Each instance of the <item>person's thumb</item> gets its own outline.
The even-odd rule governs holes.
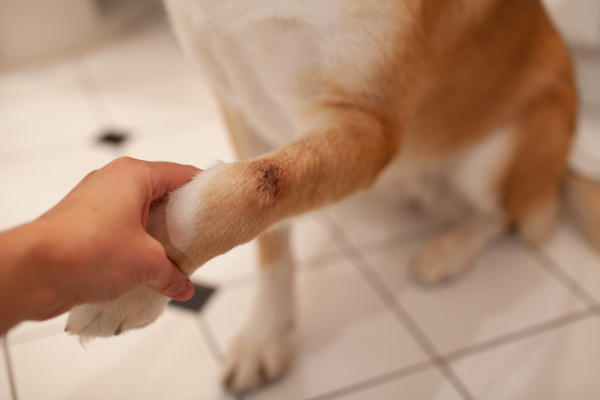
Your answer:
[[[180,270],[180,269],[168,259],[164,262],[169,263],[162,268],[163,274],[154,281],[148,284],[150,288],[161,294],[179,301],[187,301],[194,295],[194,286],[184,272]]]

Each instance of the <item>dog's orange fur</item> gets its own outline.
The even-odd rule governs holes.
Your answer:
[[[508,170],[499,183],[511,222],[531,240],[543,235],[527,225],[535,208],[557,204],[574,127],[576,99],[569,53],[537,0],[438,0],[416,1],[410,6],[399,0],[398,14],[412,22],[393,37],[375,74],[350,86],[336,76],[305,75],[299,84],[315,81],[324,88],[322,99],[303,112],[315,127],[313,132],[289,145],[255,159],[243,161],[214,180],[206,190],[207,198],[218,208],[225,209],[246,227],[245,231],[196,243],[184,251],[195,266],[252,238],[278,221],[336,201],[358,190],[368,188],[391,159],[402,155],[405,148],[424,158],[442,158],[459,152],[506,124],[514,124],[516,152]],[[224,114],[240,155],[245,158],[243,141],[252,130],[236,112],[223,104]],[[225,223],[221,215],[210,216],[212,226]],[[355,2],[367,12],[375,7],[371,2]],[[546,219],[556,216],[551,212]]]
[[[525,240],[541,241],[551,230],[561,203],[560,194],[575,123],[576,97],[569,53],[537,0],[338,0],[335,19],[346,19],[336,33],[344,37],[345,29],[356,29],[360,34],[351,36],[344,51],[359,49],[356,60],[346,65],[348,54],[299,69],[283,95],[298,94],[285,111],[296,116],[298,139],[271,152],[248,118],[258,108],[237,109],[225,98],[220,98],[227,125],[242,161],[213,169],[193,182],[171,198],[179,209],[169,209],[169,198],[152,207],[147,230],[165,246],[168,256],[189,274],[210,259],[258,236],[262,267],[258,304],[246,335],[239,340],[226,367],[226,384],[237,391],[250,389],[281,375],[289,363],[289,334],[293,325],[292,262],[285,230],[264,232],[278,222],[339,200],[371,185],[393,160],[415,159],[424,163],[455,159],[470,160],[465,154],[492,139],[490,150],[508,154],[486,176],[484,192],[492,192],[492,208],[477,203],[478,214],[441,238],[417,259],[423,282],[435,282],[462,272],[476,254],[513,224]],[[134,322],[137,309],[124,302],[112,306],[82,309],[73,320],[80,328],[73,332],[85,336],[107,335],[126,318]],[[185,48],[193,54],[205,49],[195,36],[211,26],[197,26],[186,13],[201,3],[190,0],[166,0]],[[261,61],[273,53],[286,50],[270,37],[260,36]],[[574,185],[575,197],[579,203],[596,185]],[[223,17],[215,0],[202,0],[217,22]],[[278,107],[259,92],[274,88],[267,85],[253,94],[274,108]],[[325,3],[306,2],[318,16]],[[281,25],[271,14],[258,23]],[[288,18],[289,30],[303,33],[292,18]],[[160,314],[162,302],[157,300],[158,308],[143,311],[148,315]],[[229,7],[252,7],[245,3],[230,0]],[[262,11],[280,4],[261,2]],[[148,291],[138,298],[158,297]],[[107,320],[106,327],[93,322]],[[502,148],[506,136],[509,150]],[[494,135],[505,130],[508,136]]]

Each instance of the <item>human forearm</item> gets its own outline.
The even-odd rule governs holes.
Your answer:
[[[34,222],[0,233],[0,253],[2,257],[0,264],[0,334],[4,333],[19,322],[26,319],[40,319],[55,313],[56,302],[59,296],[59,288],[54,284],[60,280],[56,271],[44,262],[49,257],[45,254],[49,245],[48,240],[48,234],[40,222]]]

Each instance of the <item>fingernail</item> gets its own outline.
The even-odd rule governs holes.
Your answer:
[[[180,286],[180,287],[176,293],[175,295],[179,295],[184,293],[186,290],[187,289],[189,280],[185,279]]]
[[[186,301],[190,299],[193,296],[194,288],[193,284],[188,280],[187,279],[184,283],[183,288],[179,293],[171,297],[175,299],[175,300],[182,301]],[[188,295],[184,296],[182,295],[186,293],[188,293]]]

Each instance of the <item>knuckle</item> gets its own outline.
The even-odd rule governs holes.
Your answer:
[[[144,252],[145,264],[147,264],[149,268],[156,272],[158,270],[163,266],[166,257],[166,253],[164,249],[161,244],[155,243],[157,244],[152,244],[147,247]]]
[[[127,168],[138,167],[143,164],[143,162],[139,160],[135,159],[131,157],[123,156],[125,157],[120,157],[116,159],[109,164],[111,166],[119,169],[123,168]]]
[[[97,176],[99,172],[98,170],[94,170],[86,174],[86,175],[83,180],[87,180],[91,179],[96,176]]]

